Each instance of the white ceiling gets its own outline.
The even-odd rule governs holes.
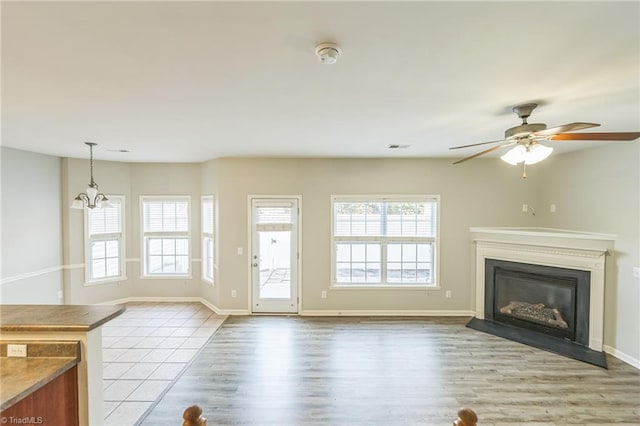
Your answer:
[[[83,141],[97,141],[96,159],[144,162],[196,162],[227,156],[356,157],[450,157],[470,155],[475,149],[449,151],[449,146],[501,139],[505,129],[521,123],[509,109],[515,104],[538,100],[543,102],[529,121],[553,126],[576,121],[603,123],[596,131],[640,131],[640,2],[629,2],[209,2],[2,2],[2,145],[59,156],[87,158],[89,152]],[[314,54],[316,44],[327,41],[338,43],[344,51],[336,65],[321,65]],[[592,146],[596,142],[554,143],[558,151]],[[389,150],[388,144],[410,144],[407,150]]]

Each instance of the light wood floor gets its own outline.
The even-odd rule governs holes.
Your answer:
[[[479,425],[499,425],[640,424],[640,371],[610,356],[607,370],[466,328],[464,318],[330,318],[253,316],[229,318],[143,421],[144,425],[180,425],[182,411],[195,402],[202,407],[210,425],[341,425],[451,425],[459,408],[466,406],[473,408],[479,416]]]

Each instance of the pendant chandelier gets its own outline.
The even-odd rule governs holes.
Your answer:
[[[70,207],[76,209],[83,209],[87,208],[92,209],[98,207],[108,207],[110,203],[107,197],[103,194],[98,192],[98,185],[95,183],[93,175],[93,147],[98,144],[92,142],[86,142],[84,143],[90,147],[90,182],[85,192],[79,193],[75,198]]]

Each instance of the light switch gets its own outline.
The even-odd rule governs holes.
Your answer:
[[[243,255],[243,247],[238,247],[237,250],[237,255]]]

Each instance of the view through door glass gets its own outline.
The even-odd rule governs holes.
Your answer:
[[[290,298],[291,294],[291,267],[290,263],[291,255],[291,231],[263,231],[259,232],[260,256],[260,298],[264,299],[271,298]]]

